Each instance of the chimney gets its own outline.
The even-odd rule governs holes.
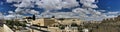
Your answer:
[[[36,20],[36,16],[34,14],[32,17],[33,20]]]

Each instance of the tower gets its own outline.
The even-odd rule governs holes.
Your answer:
[[[34,14],[32,17],[33,20],[36,20],[36,16]]]

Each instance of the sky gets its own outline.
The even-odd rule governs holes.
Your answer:
[[[17,15],[18,18],[22,18],[24,16],[30,16],[34,14],[39,18],[44,17],[48,18],[54,16],[57,18],[79,18],[83,20],[101,20],[107,18],[118,17],[116,16],[120,15],[120,3],[119,2],[120,0],[0,0],[0,18],[3,19],[1,18],[8,19],[14,19]]]

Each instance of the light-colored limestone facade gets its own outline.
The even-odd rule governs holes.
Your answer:
[[[31,21],[32,25],[36,25],[43,26],[47,26],[56,25],[56,23],[62,24],[65,25],[72,25],[70,24],[75,23],[79,25],[83,23],[83,21],[79,19],[75,18],[62,18],[65,20],[59,20],[59,18],[41,18],[39,19],[33,20]]]
[[[55,19],[47,18],[41,18],[39,19],[33,20],[31,21],[33,25],[45,26],[47,26],[55,23]]]

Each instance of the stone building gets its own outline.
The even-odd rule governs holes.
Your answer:
[[[56,23],[55,20],[56,19],[48,18],[41,18],[39,19],[33,20],[31,21],[33,25],[45,26],[48,26],[52,24]]]
[[[67,25],[71,25],[73,23],[77,23],[75,24],[79,25],[83,23],[83,21],[77,18],[62,18],[65,20],[62,20],[63,21],[60,20],[58,21],[62,21],[61,22],[61,24]]]

